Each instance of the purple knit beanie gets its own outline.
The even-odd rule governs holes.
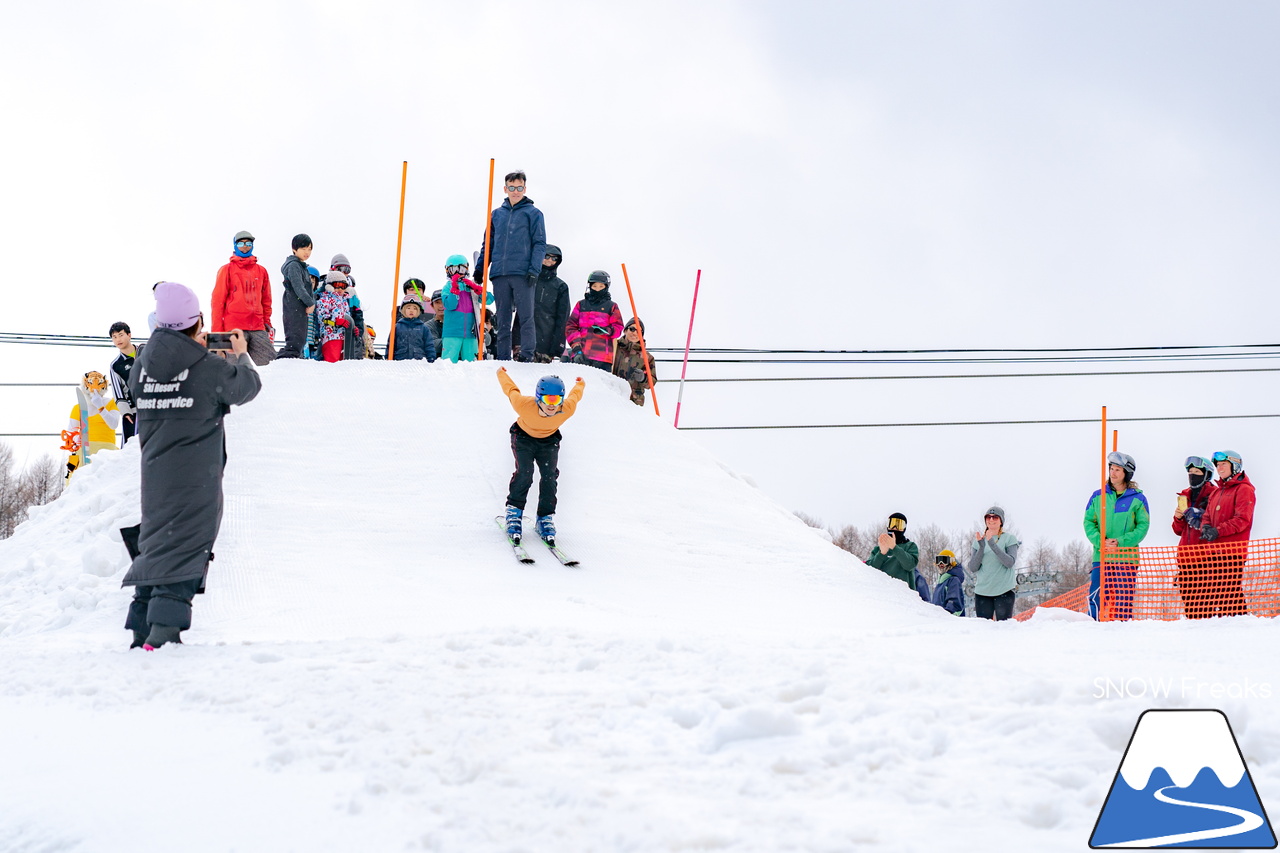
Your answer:
[[[190,288],[180,283],[168,282],[160,282],[154,289],[156,304],[155,318],[158,327],[175,330],[187,329],[196,323],[202,316],[198,297]]]

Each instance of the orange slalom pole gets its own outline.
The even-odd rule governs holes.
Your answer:
[[[399,286],[405,202],[407,183],[407,161],[403,161],[402,172],[402,184],[399,213],[399,220],[393,289],[392,314],[387,347],[387,360],[394,360],[396,323],[398,318]]]
[[[1107,503],[1106,496],[1108,483],[1106,406],[1102,406],[1101,418],[1102,482],[1100,494],[1099,519],[1099,531],[1100,535],[1099,552],[1099,611],[1098,616],[1099,622],[1108,611],[1105,607],[1105,600],[1102,596],[1106,573],[1105,566]]]
[[[652,374],[649,367],[644,333],[640,331],[640,339],[642,361],[654,405],[656,415],[660,415]],[[633,294],[625,264],[621,264],[632,312],[632,317],[636,318],[638,332],[640,319],[636,308]]]
[[[489,263],[491,254],[492,222],[492,206],[495,159],[491,157],[489,171],[488,194],[486,203],[485,252],[482,262],[483,288],[479,306],[477,330],[477,360],[484,360],[485,348],[484,344],[485,330],[485,308],[488,296],[489,270]]]
[[[1118,452],[1118,429],[1112,431],[1112,452]]]

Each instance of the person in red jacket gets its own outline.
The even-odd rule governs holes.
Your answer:
[[[1209,583],[1207,598],[1208,616],[1245,615],[1249,609],[1241,586],[1255,506],[1255,489],[1245,473],[1240,455],[1228,450],[1215,453],[1213,458],[1219,477],[1217,492],[1209,502],[1201,522],[1200,541],[1216,543],[1207,560]]]
[[[1191,547],[1202,544],[1201,531],[1204,513],[1218,490],[1213,481],[1214,467],[1207,457],[1191,456],[1186,459],[1184,465],[1189,481],[1189,487],[1180,492],[1172,523],[1172,530],[1180,536],[1178,551],[1178,573],[1175,581],[1182,600],[1184,613],[1187,618],[1205,618],[1209,616],[1209,587],[1208,568],[1205,559],[1205,549]]]
[[[268,330],[272,311],[272,300],[268,273],[253,254],[254,236],[246,231],[236,233],[233,242],[234,252],[229,262],[219,269],[211,302],[211,332],[227,332],[237,328],[243,331],[248,344],[248,353],[256,365],[264,365],[275,359],[275,350]]]

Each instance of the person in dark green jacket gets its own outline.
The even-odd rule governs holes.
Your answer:
[[[1136,471],[1136,461],[1128,454],[1113,452],[1108,457],[1108,481],[1106,493],[1106,545],[1109,553],[1119,548],[1136,548],[1146,536],[1150,525],[1150,515],[1147,500],[1132,478]],[[1108,558],[1105,596],[1110,604],[1110,619],[1131,620],[1137,573],[1137,563],[1115,563]],[[1090,574],[1089,614],[1098,620],[1103,597],[1102,580],[1100,574],[1100,552],[1101,538],[1099,515],[1102,491],[1095,489],[1087,505],[1083,522],[1085,532],[1093,547],[1093,562]]]
[[[885,533],[879,536],[878,543],[866,561],[867,565],[878,569],[891,577],[901,580],[911,588],[916,590],[927,603],[930,599],[926,581],[924,593],[920,588],[922,579],[917,570],[919,550],[917,545],[905,537],[906,517],[900,513],[894,513],[889,517]]]

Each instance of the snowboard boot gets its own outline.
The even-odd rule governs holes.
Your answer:
[[[506,529],[508,537],[514,542],[519,543],[522,538],[522,509],[512,506],[506,506]]]
[[[179,635],[181,629],[176,627],[151,624],[150,631],[142,648],[147,651],[153,651],[168,643],[182,644]]]
[[[554,545],[556,533],[551,514],[549,515],[536,517],[536,531],[538,536],[550,545]]]

